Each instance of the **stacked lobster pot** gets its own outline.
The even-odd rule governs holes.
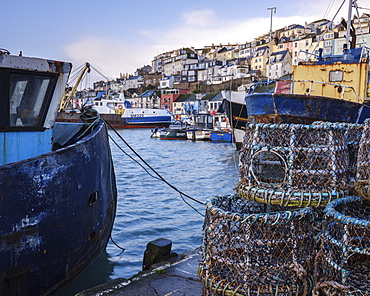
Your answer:
[[[330,202],[325,209],[324,231],[321,237],[321,250],[317,257],[317,277],[316,286],[314,290],[314,295],[339,295],[343,296],[348,295],[370,295],[370,280],[369,278],[370,266],[370,187],[369,183],[370,177],[370,127],[369,122],[365,122],[358,150],[356,164],[356,178],[352,192],[357,196],[350,196]]]
[[[343,296],[348,295],[369,295],[370,291],[370,282],[369,278],[370,266],[370,201],[361,198],[357,196],[349,196],[329,203],[325,210],[325,223],[324,232],[322,236],[322,247],[320,252],[317,257],[317,273],[318,277],[314,291],[314,295],[339,295]]]
[[[204,228],[203,253],[202,259],[199,265],[199,276],[204,284],[204,295],[310,295],[313,285],[311,268],[314,260],[314,254],[312,250],[315,246],[314,216],[311,208],[289,209],[285,207],[260,203],[246,200],[237,195],[219,196],[208,200]]]
[[[346,196],[350,189],[350,175],[349,154],[347,138],[348,125],[325,123],[318,123],[311,125],[287,124],[247,124],[246,133],[240,156],[240,174],[241,180],[236,188],[240,195],[248,199],[266,203],[300,207],[313,206],[319,207],[324,206],[331,200]]]
[[[208,200],[204,228],[203,255],[199,267],[199,275],[204,284],[204,295],[312,295],[319,274],[316,262],[321,244],[319,238],[321,233],[324,207],[329,203],[348,195],[356,179],[358,145],[362,130],[362,125],[317,122],[311,125],[287,124],[267,124],[253,123],[247,124],[244,140],[240,154],[240,181],[236,187],[237,194],[223,197],[218,196]]]

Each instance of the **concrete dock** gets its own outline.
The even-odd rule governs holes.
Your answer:
[[[201,248],[196,249],[196,250],[184,253],[178,256],[174,262],[163,262],[155,266],[155,269],[147,271],[141,272],[129,279],[119,278],[104,284],[81,292],[75,295],[82,296],[126,295],[135,296],[198,296],[202,295],[202,284],[199,279],[197,274],[199,261],[201,258]]]

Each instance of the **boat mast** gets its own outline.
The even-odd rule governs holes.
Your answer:
[[[348,16],[347,21],[346,41],[346,43],[348,51],[351,47],[350,46],[350,33],[352,21],[352,4],[357,0],[349,0]]]
[[[268,57],[269,61],[268,63],[269,67],[267,75],[268,79],[268,83],[270,80],[271,65],[271,61],[270,57],[272,52],[272,19],[273,13],[276,13],[276,7],[270,7],[272,8],[267,8],[267,10],[270,10],[270,35],[269,40],[270,38],[269,47],[269,53]]]

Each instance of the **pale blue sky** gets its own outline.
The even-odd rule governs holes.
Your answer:
[[[302,24],[324,18],[332,19],[343,0],[269,0],[265,1],[235,0],[190,0],[184,1],[154,0],[106,0],[102,1],[90,0],[64,0],[60,1],[50,0],[17,0],[15,1],[2,1],[0,8],[0,15],[2,23],[0,48],[6,48],[13,54],[18,54],[21,50],[25,56],[33,56],[73,62],[75,69],[87,61],[108,77],[118,77],[120,73],[132,73],[138,68],[151,62],[152,58],[159,53],[179,48],[192,46],[198,48],[215,43],[244,43],[270,31],[270,14],[269,7],[277,7],[277,12],[273,17],[273,30],[295,23]],[[360,7],[370,7],[370,0],[357,0]],[[339,17],[347,17],[346,10],[342,10]],[[346,2],[345,9],[349,6]],[[332,8],[328,10],[332,3]]]

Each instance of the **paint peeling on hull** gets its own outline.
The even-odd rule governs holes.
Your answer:
[[[75,144],[36,158],[0,167],[0,219],[2,223],[0,230],[0,295],[50,295],[71,280],[96,259],[106,247],[113,225],[115,215],[117,194],[114,174],[105,125],[99,125],[94,132]],[[96,201],[91,196],[98,197]]]

